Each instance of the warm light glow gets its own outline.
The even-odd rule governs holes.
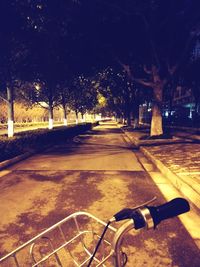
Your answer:
[[[64,118],[63,123],[66,127],[68,124],[68,123],[67,119],[65,119]]]
[[[47,103],[43,102],[39,102],[40,105],[45,108],[48,108],[49,106]]]
[[[107,101],[105,97],[101,94],[99,94],[98,97],[98,103],[103,107],[105,107],[107,105]]]
[[[39,84],[36,84],[35,87],[35,88],[38,92],[41,88]]]

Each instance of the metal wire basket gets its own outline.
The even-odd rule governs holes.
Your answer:
[[[65,218],[52,226],[0,259],[0,266],[12,267],[16,266],[21,267],[29,266],[33,267],[38,266],[47,267],[54,267],[58,266],[61,267],[86,266],[100,237],[102,231],[106,224],[106,223],[89,213],[85,212],[76,212]],[[95,255],[93,266],[112,266],[112,258],[113,252],[111,248],[111,242],[115,233],[118,230],[113,227],[109,226],[108,230],[104,238],[100,248],[96,256]]]

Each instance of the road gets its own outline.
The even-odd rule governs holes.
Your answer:
[[[119,210],[125,207],[132,207],[150,199],[156,195],[157,199],[155,204],[162,204],[165,200],[157,187],[138,161],[134,152],[125,141],[121,130],[113,123],[104,123],[86,134],[76,137],[73,141],[66,143],[61,146],[56,146],[39,154],[33,156],[0,172],[0,185],[1,195],[0,208],[1,212],[0,231],[0,250],[2,255],[19,245],[35,235],[73,212],[80,210],[85,210],[106,221]],[[199,250],[177,217],[169,221],[163,222],[156,231],[142,231],[140,235],[132,236],[129,261],[127,266],[144,266],[153,267],[157,266],[168,267],[196,267],[200,266]]]
[[[194,140],[200,140],[200,136],[199,131],[197,134],[197,131],[189,128],[186,129],[188,130],[182,130],[177,128],[177,129],[172,127],[170,131],[173,136],[179,137],[193,141]],[[27,131],[41,129],[48,129],[48,124],[45,125],[35,126],[34,125],[30,126],[26,126],[22,127],[16,126],[14,132],[15,130],[15,133]],[[7,129],[5,128],[0,128],[0,135],[6,135],[7,133]],[[54,127],[58,127],[63,125],[64,124],[58,123],[54,123]],[[75,126],[75,122],[71,122],[67,124],[70,125],[74,124]]]

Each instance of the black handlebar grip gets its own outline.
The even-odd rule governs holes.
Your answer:
[[[181,214],[189,211],[191,209],[187,200],[182,198],[176,198],[162,205],[155,207],[151,206],[147,206],[147,207],[149,210],[153,220],[154,224],[154,228],[163,220],[174,217]]]

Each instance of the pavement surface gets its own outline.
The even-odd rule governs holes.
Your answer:
[[[171,188],[170,181],[160,182],[159,172],[154,172],[155,180],[144,170],[144,165],[140,163],[137,152],[125,141],[126,137],[115,123],[105,123],[82,135],[78,136],[71,142],[67,142],[61,146],[56,146],[39,154],[35,155],[0,172],[0,186],[1,194],[0,208],[1,212],[0,229],[0,252],[1,256],[34,236],[40,232],[73,212],[80,210],[85,210],[106,221],[122,208],[127,207],[132,207],[157,196],[155,205],[164,203],[166,199],[160,190],[160,186]],[[168,267],[200,267],[199,250],[194,240],[177,217],[160,224],[156,231],[141,231],[139,235],[133,234],[127,238],[126,247],[129,259],[127,266],[144,266],[153,267],[157,266]],[[180,218],[186,218],[184,213]]]
[[[182,132],[175,130],[171,133],[174,135],[173,139],[159,140],[141,140],[140,138],[144,137],[147,134],[148,130],[144,129],[139,130],[135,130],[128,128],[123,128],[126,134],[135,145],[139,147],[142,152],[156,165],[160,171],[168,177],[177,189],[188,197],[197,208],[197,212],[200,211],[200,136],[189,132]]]

